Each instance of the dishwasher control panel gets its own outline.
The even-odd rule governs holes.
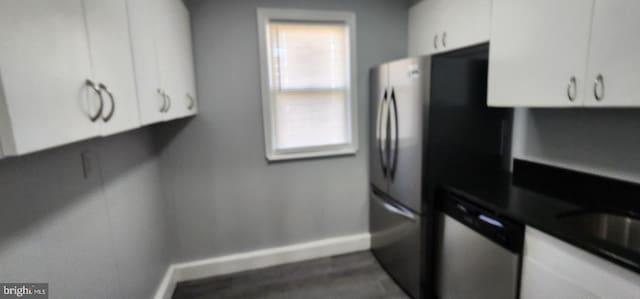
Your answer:
[[[447,191],[444,196],[441,207],[444,213],[457,220],[471,229],[479,233],[497,243],[503,247],[513,252],[521,252],[524,240],[524,225],[515,222],[511,220],[496,214],[489,209],[481,207],[465,199],[461,196]]]

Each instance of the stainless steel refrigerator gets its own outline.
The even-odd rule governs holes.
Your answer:
[[[488,55],[488,45],[482,45],[445,54],[393,61],[373,68],[370,73],[370,231],[372,238],[372,252],[383,267],[398,284],[413,298],[430,298],[434,296],[434,221],[435,197],[439,186],[450,180],[465,179],[482,171],[490,171],[501,168],[505,145],[505,127],[508,117],[504,110],[486,107]]]

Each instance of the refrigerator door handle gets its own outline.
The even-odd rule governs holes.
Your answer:
[[[385,88],[383,97],[378,106],[377,132],[376,136],[377,140],[377,147],[384,178],[385,177],[386,179],[388,170],[387,166],[386,155],[387,150],[384,146],[386,145],[386,140],[388,136],[385,135],[387,131],[386,126],[383,126],[383,121],[385,116],[383,111],[385,110],[388,100],[388,90]],[[385,125],[388,125],[388,122],[384,121]]]
[[[389,172],[391,180],[393,180],[395,176],[397,166],[398,158],[399,129],[398,116],[397,102],[396,101],[395,90],[392,88],[390,97],[391,101],[389,112],[390,116],[394,120],[390,123],[393,127],[391,130],[391,141],[389,163]]]
[[[401,207],[397,207],[397,206],[391,203],[385,201],[379,198],[376,198],[385,209],[390,212],[412,221],[416,221],[417,220],[417,216],[412,212],[406,209]]]

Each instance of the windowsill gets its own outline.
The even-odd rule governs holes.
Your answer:
[[[340,149],[330,150],[313,151],[290,153],[268,153],[266,158],[270,162],[274,162],[292,160],[310,159],[321,158],[326,158],[336,156],[354,155],[358,152],[356,147],[349,147]]]

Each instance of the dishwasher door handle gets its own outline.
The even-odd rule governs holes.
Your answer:
[[[478,217],[478,219],[484,222],[499,228],[504,228],[504,225],[499,221],[486,215],[480,214]]]

